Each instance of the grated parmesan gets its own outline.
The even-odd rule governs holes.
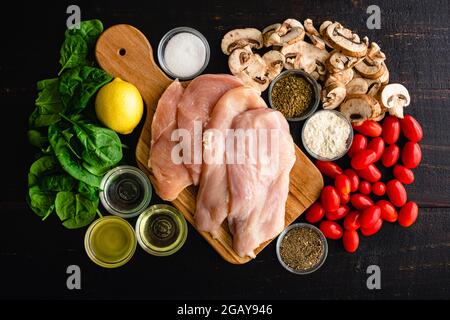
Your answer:
[[[315,114],[305,123],[305,127],[303,133],[303,141],[305,145],[311,152],[320,157],[328,159],[333,159],[340,156],[347,151],[347,143],[351,130],[352,130],[348,122],[334,112],[328,111],[322,111]]]

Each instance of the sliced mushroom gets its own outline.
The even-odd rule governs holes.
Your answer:
[[[294,19],[287,19],[272,32],[267,36],[267,40],[265,40],[265,45],[268,46],[274,45],[275,46],[283,46],[292,44],[303,40],[305,35],[305,31],[303,25],[298,21]]]
[[[338,107],[344,100],[346,96],[346,89],[344,84],[339,82],[334,82],[326,86],[322,91],[322,98],[323,108],[326,109],[334,109]]]
[[[340,112],[344,114],[351,122],[358,124],[370,119],[373,119],[380,116],[382,114],[382,110],[380,105],[378,101],[374,98],[368,95],[362,94],[355,94],[351,95],[348,95],[344,102],[340,106]]]
[[[237,74],[246,69],[253,61],[254,54],[252,51],[250,46],[246,46],[246,47],[233,50],[233,51],[230,55],[228,61],[228,65],[230,70],[233,75]]]
[[[376,81],[371,81],[369,87],[368,85],[368,89],[367,94],[373,97],[375,97],[378,95],[380,88],[381,90],[382,83],[378,80]],[[370,83],[368,82],[370,81],[366,80],[367,83]]]
[[[271,50],[263,55],[263,57],[262,57],[265,62],[267,67],[266,76],[268,77],[269,81],[273,80],[283,69],[285,61],[285,57],[280,52],[275,50]]]
[[[278,23],[270,25],[263,29],[262,34],[263,34],[263,38],[264,46],[268,47],[272,45],[274,45],[273,44],[269,42],[270,36],[277,30],[281,27],[281,23]]]
[[[325,21],[320,25],[319,30],[319,32],[323,37],[324,33],[328,27],[329,26],[332,24],[332,21],[327,21],[329,20]]]
[[[367,53],[367,57],[376,62],[380,63],[386,60],[386,56],[385,55],[381,50],[377,43],[373,42],[372,42],[369,47]]]
[[[344,28],[340,23],[336,22],[329,25],[324,31],[322,35],[325,40],[334,48],[341,51],[346,55],[354,57],[362,57],[366,55],[367,51],[367,45],[366,40],[361,41],[358,35],[354,34],[351,30]]]
[[[306,19],[304,22],[304,27],[306,31],[306,34],[310,39],[313,44],[320,49],[325,49],[325,43],[324,41],[315,27],[314,28],[313,21],[310,19]]]
[[[387,85],[389,83],[390,75],[389,71],[387,67],[383,61],[384,72],[383,75],[379,78],[379,82],[380,81],[382,85]]]
[[[336,50],[332,52],[331,53],[329,58],[326,62],[327,69],[328,69],[330,73],[334,73],[343,71],[344,70],[349,69],[353,67],[360,61],[358,58],[347,56],[341,52],[340,52]]]
[[[410,96],[408,91],[403,85],[399,84],[389,84],[384,87],[381,91],[380,97],[382,105],[387,108],[390,114],[399,118],[403,118],[403,108],[408,106],[410,103]]]
[[[326,50],[322,50],[304,41],[300,41],[290,45],[286,46],[281,49],[281,53],[286,57],[285,68],[288,69],[302,69],[308,73],[312,73],[316,69],[319,64],[323,66],[329,55],[329,54]]]
[[[359,72],[362,76],[368,79],[378,79],[383,75],[385,71],[384,64],[383,62],[379,63],[374,61],[367,57],[355,65],[355,70]]]
[[[244,47],[248,45],[252,48],[261,49],[263,44],[263,40],[262,33],[258,29],[252,28],[245,28],[243,29],[238,29],[232,30],[225,34],[222,40],[221,44],[221,48],[224,54],[230,55],[233,50]]]
[[[354,76],[354,72],[353,69],[346,69],[346,70],[336,73],[330,74],[325,84],[325,86],[326,86],[331,83],[335,82],[339,82],[343,84],[345,86],[352,80]]]
[[[351,80],[346,86],[347,94],[365,94],[367,93],[369,88],[368,84],[366,80],[362,78],[356,77]]]

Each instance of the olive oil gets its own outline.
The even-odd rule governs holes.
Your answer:
[[[137,222],[136,229],[137,239],[142,248],[151,254],[159,256],[165,256],[173,254],[183,246],[187,236],[187,224],[185,219],[181,213],[174,207],[167,205],[154,205],[144,212],[142,213]]]
[[[102,267],[111,268],[119,267],[129,261],[135,252],[137,242],[134,230],[130,224],[125,220],[119,217],[111,216],[107,216],[94,221],[88,229],[85,236],[85,248],[87,253],[91,260]]]

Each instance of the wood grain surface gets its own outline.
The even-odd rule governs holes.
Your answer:
[[[136,146],[136,158],[138,166],[148,175],[151,181],[155,183],[155,178],[148,164],[151,136],[151,125],[159,98],[165,89],[171,82],[154,62],[153,51],[151,46],[145,36],[141,32],[131,25],[120,24],[109,28],[99,37],[95,50],[97,61],[102,68],[114,76],[133,83],[140,91],[146,106],[146,119]],[[304,153],[296,145],[296,161],[290,173],[290,189],[286,204],[285,225],[289,225],[295,220],[319,197],[323,184],[322,175]],[[232,245],[232,238],[226,220],[222,225],[215,240],[208,232],[199,232],[203,237],[226,261],[235,264],[242,264],[252,260],[248,257],[241,257],[234,252]],[[195,229],[194,215],[196,204],[197,187],[191,186],[181,192],[179,196],[172,202],[183,214]],[[267,240],[255,250],[256,255],[271,242]]]
[[[154,49],[168,29],[180,26],[188,26],[198,29],[208,39],[211,49],[211,61],[205,73],[227,72],[227,61],[220,49],[220,39],[229,29],[249,26],[261,28],[289,17],[304,19],[311,17],[317,24],[327,20],[336,20],[377,42],[386,54],[392,81],[403,83],[410,90],[412,102],[407,111],[422,123],[425,135],[421,144],[424,157],[421,166],[415,170],[415,183],[407,187],[409,199],[417,201],[420,207],[419,218],[414,226],[407,229],[387,222],[380,232],[371,237],[362,237],[359,249],[355,254],[346,254],[340,241],[329,241],[329,255],[323,267],[311,275],[300,277],[286,272],[277,261],[273,242],[251,262],[238,266],[230,264],[219,257],[208,243],[191,227],[184,247],[173,256],[163,258],[151,256],[139,249],[130,263],[116,270],[100,269],[87,258],[83,246],[84,229],[71,231],[62,227],[55,215],[43,222],[30,211],[25,201],[27,172],[37,153],[27,142],[26,133],[28,116],[34,108],[37,80],[55,77],[59,70],[58,60],[67,17],[66,9],[73,1],[44,2],[28,2],[16,0],[0,11],[3,43],[0,53],[0,100],[3,121],[0,130],[2,140],[0,210],[2,225],[0,236],[0,298],[113,299],[295,299],[448,299],[450,295],[450,136],[450,21],[448,0],[349,0],[233,1],[229,0],[172,2],[166,1],[76,1],[82,11],[82,19],[100,18],[106,27],[123,23],[132,24],[145,33]],[[66,290],[66,267],[74,264],[79,265],[82,271],[82,290]],[[130,135],[121,137],[129,149],[125,149],[126,163],[136,163],[134,151],[142,126]],[[374,4],[381,8],[381,30],[369,30],[366,25],[368,7]],[[368,290],[366,268],[377,264],[381,270],[381,290]],[[301,123],[291,123],[291,132],[297,144],[301,144]],[[152,203],[160,203],[161,199],[155,196]],[[342,160],[341,165],[348,165],[347,160]]]

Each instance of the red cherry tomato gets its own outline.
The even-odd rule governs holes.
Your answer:
[[[389,199],[392,204],[398,207],[402,207],[406,203],[407,199],[407,195],[406,191],[404,187],[400,181],[396,179],[392,179],[394,180],[390,180],[387,184],[387,195]]]
[[[315,164],[316,166],[322,174],[329,177],[333,179],[338,175],[343,173],[342,169],[336,164],[332,162],[326,161],[316,160]]]
[[[418,142],[422,140],[423,136],[423,131],[421,126],[417,120],[413,117],[411,115],[407,115],[403,117],[405,118],[400,120],[401,128],[404,136],[409,140],[413,142]]]
[[[345,230],[343,236],[343,245],[345,250],[350,253],[354,253],[357,249],[359,245],[359,236],[357,232],[358,231],[350,230]]]
[[[367,149],[368,150],[365,150],[361,151],[354,155],[351,161],[351,165],[354,169],[359,170],[363,169],[367,167],[371,164],[375,162],[377,155],[375,151]]]
[[[411,142],[407,142],[404,146],[402,150],[402,160],[404,167],[411,169],[416,168],[420,163],[422,159],[422,152],[420,147],[417,143]]]
[[[372,189],[371,183],[367,181],[362,181],[359,186],[359,192],[365,195],[369,195],[371,193]]]
[[[375,195],[379,196],[383,196],[385,194],[386,190],[386,185],[382,182],[377,182],[372,185],[372,191]]]
[[[411,201],[407,203],[400,210],[398,217],[398,222],[401,226],[406,227],[408,227],[415,223],[416,220],[418,216],[418,209],[419,211],[417,204]]]
[[[352,144],[348,152],[347,153],[350,158],[357,153],[365,149],[366,149],[368,142],[367,138],[361,134],[355,134],[353,138]]]
[[[377,138],[373,138],[369,143],[367,149],[369,149],[375,151],[376,155],[376,158],[374,162],[376,162],[380,160],[382,156],[385,149],[385,144],[384,140],[380,137],[375,137]]]
[[[334,211],[338,209],[340,205],[340,198],[335,188],[331,186],[327,186],[323,188],[321,195],[321,204],[325,211]]]
[[[400,155],[400,149],[396,144],[392,144],[386,148],[382,156],[381,160],[384,167],[391,167],[397,163],[399,159]]]
[[[357,131],[361,133],[366,136],[373,137],[377,137],[381,135],[382,131],[382,127],[376,122],[372,120],[367,120],[369,121],[364,121],[361,125],[357,126],[358,125],[353,124],[353,128]]]
[[[345,194],[340,193],[339,196],[340,194],[340,201],[341,205],[345,205],[349,203],[350,201],[350,195],[349,193]]]
[[[351,169],[346,169],[344,172],[345,175],[350,179],[351,187],[351,192],[355,192],[358,190],[359,184],[359,178],[355,171]]]
[[[335,179],[335,186],[338,192],[342,194],[349,194],[351,191],[351,182],[349,178],[345,175],[343,174],[339,174],[341,175],[337,175]]]
[[[315,202],[307,211],[305,215],[305,219],[310,223],[316,223],[322,220],[325,214],[325,211],[320,204],[321,203]]]
[[[343,235],[343,230],[341,226],[337,223],[333,221],[331,221],[325,220],[320,223],[319,229],[322,231],[326,238],[335,240],[340,239]]]
[[[379,181],[381,178],[381,173],[378,169],[373,163],[366,168],[361,170],[357,170],[357,173],[359,177],[368,181],[372,183]]]
[[[394,223],[393,222],[397,221],[398,215],[396,208],[388,201],[386,200],[381,200],[376,203],[376,204],[381,210],[381,218],[385,221]]]
[[[414,178],[414,173],[409,169],[401,165],[396,165],[393,170],[393,174],[395,178],[399,180],[401,183],[406,184],[410,184],[414,182],[415,176]]]
[[[374,202],[368,197],[364,195],[356,193],[356,194],[351,195],[351,203],[353,207],[359,210],[362,210],[369,207],[374,205]]]
[[[341,206],[335,211],[330,212],[326,212],[326,218],[333,221],[342,219],[346,217],[350,210],[351,209],[347,206]]]
[[[348,230],[356,230],[360,228],[360,225],[358,220],[360,215],[360,212],[358,211],[352,211],[345,217],[343,225],[345,229]]]
[[[363,210],[363,211],[359,217],[359,221],[361,228],[365,228],[368,229],[374,226],[376,223],[381,217],[381,210],[378,206],[374,205]]]
[[[382,134],[384,141],[388,144],[393,144],[397,142],[399,138],[401,129],[400,126],[400,122],[397,117],[391,116],[387,116],[384,121],[383,124],[382,128],[383,130]]]
[[[360,228],[361,233],[365,236],[369,236],[373,235],[378,232],[381,228],[383,223],[383,220],[381,219],[379,219],[375,224],[373,227],[369,228]]]

